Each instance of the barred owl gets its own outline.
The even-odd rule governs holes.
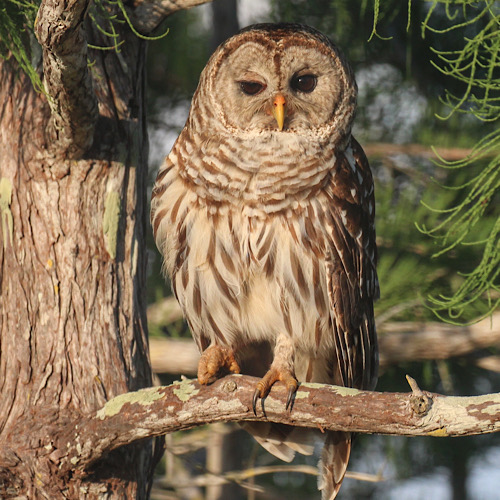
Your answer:
[[[295,24],[260,24],[245,29],[219,46],[202,72],[185,127],[160,170],[153,190],[151,218],[154,234],[174,291],[202,355],[198,367],[198,380],[203,385],[230,371],[259,376],[252,407],[279,381],[287,386],[290,404],[299,382],[318,382],[372,390],[377,380],[378,355],[372,303],[378,294],[374,217],[374,188],[368,162],[361,147],[351,135],[357,91],[352,70],[337,47],[328,38],[312,28]],[[262,422],[246,423],[246,427],[268,451],[289,462],[297,451],[309,455],[314,449],[309,440],[316,431]],[[334,499],[344,476],[351,449],[351,434],[342,432],[326,432],[321,459],[319,486],[323,499]]]

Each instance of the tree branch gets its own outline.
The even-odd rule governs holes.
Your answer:
[[[167,16],[177,11],[191,8],[202,4],[211,2],[213,0],[142,0],[134,11],[134,25],[137,30],[144,34],[149,34],[155,30]]]
[[[176,375],[181,374],[188,376],[196,376],[198,363],[200,358],[200,353],[194,341],[190,339],[184,339],[186,340],[167,338],[150,338],[149,342],[151,365],[154,373],[168,373]]]
[[[414,361],[445,359],[465,355],[479,349],[483,349],[500,343],[500,312],[471,325],[459,326],[435,322],[428,323],[394,322],[383,324],[379,336],[380,361],[382,365]]]
[[[200,386],[196,381],[186,380],[164,387],[155,387],[121,395],[111,400],[100,410],[66,429],[44,447],[51,448],[49,457],[63,474],[75,470],[81,473],[104,455],[112,450],[135,441],[214,422],[245,421],[268,421],[324,430],[338,430],[362,433],[376,433],[407,436],[462,436],[495,432],[500,431],[500,393],[470,397],[454,397],[422,392],[413,381],[414,393],[379,393],[319,384],[301,384],[295,398],[293,410],[289,412],[284,411],[287,395],[286,389],[278,383],[264,401],[265,416],[260,408],[255,416],[252,410],[252,397],[258,378],[232,374],[208,386]]]
[[[242,470],[238,470],[230,471],[215,475],[211,473],[197,475],[183,482],[175,481],[170,481],[162,479],[155,481],[155,485],[160,485],[166,488],[174,487],[178,489],[186,488],[191,486],[206,487],[206,486],[227,484],[231,482],[237,482],[240,486],[257,491],[263,491],[265,489],[254,484],[243,483],[247,480],[262,475],[272,474],[281,472],[292,473],[299,473],[318,476],[319,468],[315,466],[296,464],[298,465],[287,464],[285,465],[264,466],[252,467]],[[381,473],[376,475],[361,472],[347,471],[345,477],[367,482],[379,482],[385,480]]]
[[[363,144],[363,148],[367,157],[385,157],[400,154],[405,154],[411,156],[417,156],[432,159],[436,159],[436,154],[441,158],[447,161],[455,161],[463,159],[472,153],[474,149],[462,148],[435,148],[434,150],[429,146],[418,144],[404,144],[382,143],[369,143]],[[487,156],[493,156],[497,154],[497,151],[490,151]]]
[[[43,50],[44,83],[53,117],[49,129],[52,154],[72,159],[78,159],[92,144],[94,129],[98,114],[97,100],[93,91],[91,75],[87,63],[87,45],[83,27],[83,23],[90,0],[70,0],[66,3],[55,0],[43,0],[40,6],[35,27],[35,32]]]

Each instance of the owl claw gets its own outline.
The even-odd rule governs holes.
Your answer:
[[[290,411],[291,412],[292,410],[295,397],[295,394],[297,390],[297,385],[293,386],[289,386],[288,391],[287,400],[285,409]]]
[[[257,413],[256,408],[257,402],[260,397],[260,390],[258,387],[253,394],[252,405],[253,411],[255,416],[257,416]],[[264,408],[264,403],[262,398],[262,411],[264,415],[265,416],[266,416]]]
[[[288,392],[286,406],[286,410],[292,411],[294,396],[297,390],[298,383],[294,375],[289,370],[283,369],[279,369],[271,367],[262,379],[258,383],[255,391],[253,395],[252,404],[254,415],[257,415],[256,411],[257,401],[260,397],[262,400],[262,411],[265,417],[264,403],[264,399],[269,393],[274,383],[280,381],[286,385]]]

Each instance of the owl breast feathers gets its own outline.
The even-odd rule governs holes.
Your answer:
[[[198,370],[199,383],[208,383],[227,372],[239,372],[262,377],[256,388],[253,403],[266,396],[275,382],[280,381],[288,387],[290,404],[298,382],[319,382],[373,390],[377,380],[378,354],[372,302],[378,297],[375,236],[373,182],[366,156],[351,134],[357,91],[353,73],[340,51],[324,35],[309,27],[290,24],[267,24],[248,27],[218,47],[202,73],[185,126],[160,170],[153,190],[151,219],[156,240],[175,293],[202,354]],[[348,433],[328,432],[321,456],[319,485],[323,499],[334,499],[345,474],[350,452],[351,437]],[[295,452],[313,453],[309,439],[313,431],[259,422],[244,425],[266,449],[283,460],[291,460]]]

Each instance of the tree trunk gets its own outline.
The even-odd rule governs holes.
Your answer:
[[[467,500],[468,497],[467,492],[467,460],[468,456],[460,446],[452,455],[451,466],[451,475],[452,497],[453,500]]]
[[[24,495],[33,498],[146,498],[154,465],[152,441],[146,441],[117,450],[96,465],[90,474],[61,477],[58,473],[56,437],[62,430],[77,426],[82,416],[96,410],[116,395],[151,385],[144,297],[146,255],[145,250],[147,147],[144,110],[144,43],[131,33],[126,24],[114,24],[121,41],[120,52],[89,50],[88,56],[92,64],[91,79],[99,110],[92,146],[83,159],[69,160],[70,152],[58,148],[58,140],[66,131],[55,126],[46,96],[35,92],[27,78],[16,68],[12,59],[0,63],[0,208],[1,212],[0,253],[0,499]],[[94,45],[109,46],[114,42],[87,22],[84,36]],[[71,125],[77,130],[81,122],[77,116]]]
[[[220,44],[239,31],[239,25],[237,15],[237,4],[236,0],[219,0],[211,4],[213,32],[212,32],[211,48],[213,52],[218,46]]]

